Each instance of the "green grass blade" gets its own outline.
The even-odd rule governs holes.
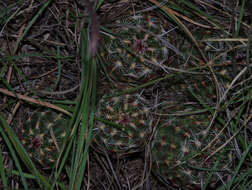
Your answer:
[[[89,110],[91,92],[92,86],[90,86],[91,77],[91,62],[89,58],[89,56],[87,56],[88,48],[87,33],[85,29],[83,29],[82,34],[82,39],[81,43],[82,51],[81,50],[82,69],[83,73],[82,74],[85,79],[83,82],[83,87],[81,90],[83,95],[83,99],[81,101],[80,113],[82,113],[82,119],[76,147],[76,152],[74,162],[71,171],[70,185],[70,189],[79,189],[82,181],[80,177],[84,173],[83,169],[80,168],[83,163],[83,152],[85,140],[86,132],[88,130]]]
[[[53,0],[47,0],[49,1],[45,2],[41,8],[29,23],[25,29],[19,40],[16,45],[15,49],[14,50],[15,53],[17,49],[19,44],[26,35],[36,21],[47,7]]]
[[[58,45],[57,48],[57,52],[58,66],[58,70],[57,79],[53,87],[54,90],[58,85],[60,81],[61,75],[61,64],[60,53],[60,49]]]
[[[209,185],[209,184],[214,173],[217,169],[217,167],[220,162],[220,158],[218,158],[218,159],[215,163],[212,169],[212,170],[208,176],[208,178],[207,178],[205,183],[202,189],[202,190],[206,190],[208,185]]]
[[[78,98],[78,101],[75,107],[73,115],[69,125],[69,130],[71,130],[71,126],[74,126],[71,136],[64,143],[62,151],[64,151],[61,162],[58,169],[56,167],[55,177],[56,175],[55,181],[50,189],[53,189],[59,176],[63,169],[63,167],[70,152],[72,151],[72,162],[71,167],[69,173],[70,178],[69,181],[69,189],[75,189],[78,182],[81,184],[82,180],[78,181],[80,178],[80,174],[83,176],[84,169],[83,171],[80,167],[85,165],[85,157],[83,152],[85,143],[86,130],[88,129],[90,97],[92,86],[92,80],[90,80],[90,74],[91,58],[88,62],[87,49],[87,34],[84,28],[82,32],[81,47],[81,52],[82,74],[82,78],[80,90],[80,94]],[[76,134],[79,125],[80,119],[82,119],[79,133],[77,138]],[[77,142],[76,145],[76,149],[72,150],[73,146],[73,142]]]
[[[7,187],[7,178],[5,174],[5,170],[3,160],[3,154],[1,148],[0,151],[0,170],[1,182],[5,190],[5,187]]]
[[[0,132],[9,150],[13,160],[14,160],[14,162],[17,168],[21,178],[21,180],[25,189],[28,190],[28,188],[26,180],[23,174],[23,172],[20,164],[14,149],[6,133],[5,134],[4,128],[8,127],[8,125],[6,121],[4,119],[2,113],[0,113]]]
[[[25,149],[19,140],[16,135],[7,123],[2,114],[0,112],[0,131],[4,139],[7,144],[12,155],[12,157],[15,161],[17,167],[20,173],[24,186],[27,187],[27,185],[24,177],[22,173],[21,167],[18,161],[18,159],[15,152],[16,151],[28,169],[35,175],[38,182],[41,186],[41,182],[47,189],[50,188],[50,184],[49,184],[47,179],[42,175],[39,172],[36,168]],[[11,146],[13,145],[15,148],[15,149]]]
[[[85,147],[82,160],[80,166],[78,174],[77,186],[77,190],[81,188],[81,185],[84,174],[86,166],[86,163],[88,155],[89,146],[91,142],[92,128],[93,130],[95,111],[95,102],[96,96],[95,98],[96,90],[96,64],[94,59],[93,57],[91,62],[90,62],[92,67],[91,70],[91,78],[90,85],[88,86],[92,87],[91,95],[91,101],[89,105],[87,105],[88,107],[91,103],[91,110],[89,110],[89,120],[86,121],[89,123],[85,123],[86,127],[90,126],[88,127],[90,128],[85,128],[85,132],[83,136],[84,138],[87,130],[88,130],[88,135],[86,141],[85,138],[82,140],[85,140]]]
[[[228,184],[227,185],[227,190],[230,190],[232,187],[234,183],[234,181],[235,181],[240,170],[243,163],[244,163],[245,159],[250,151],[252,147],[252,143],[251,141],[245,152],[243,153],[242,158],[241,158],[239,163],[235,170],[235,171],[232,178]]]
[[[237,28],[236,26],[237,29],[236,29],[234,38],[237,38],[239,34],[242,21],[245,11],[245,0],[243,0],[242,3],[241,9],[240,12],[239,10],[240,14],[237,24]]]

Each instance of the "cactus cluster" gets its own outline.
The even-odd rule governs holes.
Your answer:
[[[216,120],[210,125],[214,103],[216,99],[214,85],[209,81],[205,82],[201,78],[189,76],[188,78],[184,77],[180,80],[176,79],[171,79],[171,84],[159,84],[155,86],[159,91],[159,101],[154,109],[150,101],[156,98],[152,97],[145,98],[141,93],[112,96],[113,92],[104,96],[98,101],[96,113],[96,120],[94,130],[95,135],[94,142],[101,147],[106,147],[107,150],[121,154],[126,154],[140,151],[144,146],[152,140],[151,148],[154,171],[162,177],[168,180],[175,185],[191,188],[198,187],[203,184],[214,165],[221,176],[226,174],[227,168],[230,164],[227,159],[229,155],[225,153],[226,148],[221,150],[206,160],[222,143],[226,141],[226,136],[222,133],[218,134],[221,130],[221,124]],[[166,62],[169,52],[164,42],[168,39],[162,26],[161,20],[154,15],[149,15],[142,14],[121,19],[117,23],[113,31],[113,35],[106,33],[107,37],[104,50],[102,56],[107,65],[107,70],[112,77],[117,80],[123,82],[134,82],[141,83],[166,72]],[[37,112],[29,121],[23,130],[23,142],[32,157],[39,161],[42,165],[51,164],[55,161],[55,154],[59,151],[61,142],[64,136],[66,118],[59,116],[54,112]],[[154,123],[159,125],[154,127]]]
[[[57,159],[63,140],[63,139],[66,134],[66,125],[69,119],[57,112],[50,110],[39,110],[34,113],[23,126],[22,131],[22,137],[21,141],[24,146],[29,154],[31,158],[42,165],[44,167],[50,167],[54,164]]]
[[[207,110],[201,108],[205,106],[212,107],[215,99],[213,85],[209,82],[200,82],[199,80],[190,81],[188,86],[182,79],[178,84],[167,87],[159,87],[160,95],[158,98],[161,101],[153,108],[149,99],[142,94],[128,94],[117,96],[106,95],[101,98],[97,104],[96,117],[96,121],[94,129],[94,141],[96,146],[118,154],[123,155],[141,151],[152,139],[151,149],[153,164],[153,171],[163,178],[170,181],[173,185],[192,189],[197,188],[207,180],[208,176],[215,166],[213,173],[218,172],[218,175],[225,176],[228,172],[227,168],[232,164],[228,159],[231,153],[230,149],[226,153],[227,147],[222,149],[206,160],[206,158],[221,146],[228,138],[223,133],[217,134],[222,130],[220,123],[217,119],[211,126],[209,124],[212,118],[212,114]],[[52,166],[57,158],[57,153],[60,149],[65,132],[67,120],[68,119],[59,114],[51,110],[43,112],[36,112],[27,122],[22,131],[23,137],[22,142],[27,149],[31,157],[38,161],[42,166]],[[191,95],[193,91],[199,99],[204,100],[204,105]],[[216,177],[214,174],[211,182],[217,181]],[[157,123],[157,115],[160,119]]]
[[[108,151],[115,152],[119,154],[126,154],[139,151],[140,149],[144,147],[149,138],[152,131],[152,118],[150,113],[149,115],[149,102],[144,97],[137,94],[128,94],[114,97],[105,96],[98,102],[96,116],[97,117],[94,132],[95,136],[94,141],[98,147],[106,147]],[[21,141],[27,150],[31,157],[45,167],[51,167],[55,163],[62,144],[68,122],[68,118],[52,110],[43,111],[39,110],[32,115],[24,125],[22,129],[22,139]]]
[[[101,54],[105,63],[107,63],[107,67],[110,74],[114,79],[118,81],[131,82],[139,82],[150,78],[155,75],[156,77],[160,70],[161,71],[166,72],[165,60],[166,62],[169,54],[168,44],[167,46],[169,40],[165,30],[162,26],[161,19],[154,15],[141,14],[139,15],[132,15],[121,19],[117,21],[116,26],[113,26],[113,33],[105,35],[105,46],[104,50]]]

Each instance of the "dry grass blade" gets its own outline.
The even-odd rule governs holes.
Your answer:
[[[9,96],[16,97],[21,100],[24,100],[28,102],[37,104],[43,106],[57,110],[70,116],[72,116],[70,115],[72,114],[67,111],[61,108],[50,103],[46,102],[36,99],[23,95],[19,94],[15,94],[11,92],[6,89],[0,88],[0,92],[4,94]]]

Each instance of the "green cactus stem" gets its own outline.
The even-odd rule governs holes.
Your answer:
[[[24,125],[22,129],[22,139],[21,141],[24,146],[32,159],[40,164],[44,167],[49,167],[53,166],[58,157],[62,143],[63,139],[66,134],[66,128],[68,120],[67,118],[57,112],[51,110],[47,110],[43,111],[39,110],[34,113],[28,120]]]
[[[151,132],[151,127],[152,119],[149,113],[148,101],[141,96],[137,94],[129,94],[121,96],[109,98],[105,96],[101,99],[98,105],[97,116],[99,118],[97,122],[96,128],[98,135],[96,135],[96,142],[102,146],[106,146],[107,150],[114,152],[121,153],[129,153],[137,151],[145,145]]]
[[[181,85],[172,86],[167,91],[171,89],[176,89],[177,99],[171,101],[163,104],[159,107],[160,119],[160,124],[157,128],[152,147],[152,155],[154,163],[153,168],[156,173],[163,178],[170,181],[173,185],[190,189],[200,189],[207,181],[209,174],[213,171],[211,180],[208,181],[210,186],[219,181],[221,177],[225,178],[229,173],[232,163],[229,158],[232,154],[230,145],[227,146],[208,158],[209,156],[228,140],[225,131],[220,133],[223,127],[219,121],[216,118],[211,126],[210,122],[212,118],[215,105],[214,101],[216,100],[215,92],[213,83],[209,81],[205,81],[201,82],[195,79],[189,83],[187,78],[186,80],[189,84],[180,82]],[[168,100],[172,93],[171,91],[168,98],[164,93],[162,98]],[[215,163],[217,167],[213,170]],[[196,95],[199,99],[195,98]],[[218,116],[222,116],[220,113]]]
[[[169,40],[168,35],[163,27],[162,19],[157,16],[153,14],[141,14],[137,15],[132,15],[126,18],[123,18],[117,21],[116,26],[113,26],[113,34],[106,33],[105,40],[105,46],[104,50],[101,54],[105,63],[107,63],[108,70],[115,80],[127,82],[138,82],[146,80],[161,73],[167,72],[165,63],[168,59],[169,55],[169,50],[171,45],[167,43]]]

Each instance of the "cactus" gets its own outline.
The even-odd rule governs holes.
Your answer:
[[[158,75],[160,70],[166,72],[165,60],[166,62],[168,57],[169,52],[167,42],[169,40],[165,31],[162,25],[161,19],[157,15],[143,14],[137,15],[132,15],[128,17],[117,20],[117,24],[113,29],[113,34],[108,34],[105,37],[105,46],[104,50],[101,54],[105,63],[107,63],[107,69],[112,76],[116,80],[127,82],[138,82],[146,80],[154,76]]]
[[[22,137],[21,141],[24,146],[32,159],[40,164],[44,167],[50,167],[54,164],[57,159],[62,143],[63,139],[66,134],[66,126],[68,119],[61,114],[57,112],[50,110],[37,110],[28,120],[24,125],[22,129]]]
[[[96,126],[98,131],[98,135],[96,137],[96,141],[99,145],[107,147],[107,150],[119,153],[131,153],[137,151],[143,147],[148,139],[151,132],[151,125],[152,119],[149,113],[148,101],[141,96],[137,94],[128,94],[115,97],[110,97],[104,96],[100,101],[98,105],[97,114],[96,114],[98,119]]]
[[[176,94],[180,94],[181,96],[176,95],[177,99],[171,102],[168,102],[158,109],[161,115],[160,124],[156,130],[156,134],[154,138],[152,149],[152,154],[154,163],[153,166],[154,171],[162,177],[170,181],[173,185],[181,187],[186,187],[190,189],[200,189],[201,185],[205,184],[214,165],[218,163],[217,167],[213,173],[217,171],[219,176],[222,176],[228,174],[228,169],[231,164],[228,159],[231,153],[227,146],[205,161],[205,159],[221,146],[228,139],[222,131],[219,136],[217,135],[222,128],[217,119],[215,121],[209,128],[209,124],[213,114],[207,110],[207,111],[201,108],[205,106],[210,108],[214,106],[214,101],[216,98],[214,94],[213,86],[209,81],[207,82],[191,83],[194,82],[198,82],[195,80],[188,83],[191,85],[180,85],[180,89],[175,86]],[[193,92],[200,100],[204,101],[204,105],[197,103],[196,99],[187,91],[190,87]],[[209,182],[212,185],[218,181],[215,174]],[[161,97],[168,100],[171,95],[168,96]],[[212,142],[211,146],[208,144]],[[203,151],[201,150],[207,148]]]

